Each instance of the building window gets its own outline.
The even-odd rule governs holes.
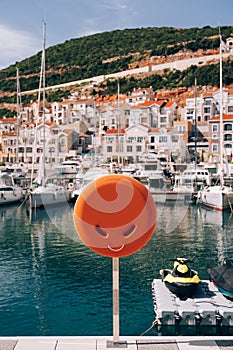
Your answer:
[[[207,100],[206,98],[205,103],[205,105],[211,105],[211,100]]]
[[[224,130],[227,131],[232,131],[232,124],[225,124],[224,126]]]
[[[112,146],[107,146],[107,151],[108,153],[112,153]]]
[[[142,146],[138,145],[136,147],[136,152],[141,152],[142,150]]]
[[[175,128],[175,130],[179,132],[180,131],[184,131],[185,133],[186,129],[186,125],[177,125]]]
[[[223,146],[227,149],[232,149],[232,144],[226,144]]]
[[[218,150],[218,145],[217,144],[213,144],[212,147],[212,152],[217,152]]]
[[[167,123],[167,117],[160,117],[160,123]]]
[[[218,125],[217,124],[213,124],[212,127],[212,132],[217,132],[218,130]]]
[[[142,117],[141,120],[142,125],[143,124],[147,124],[147,117]]]
[[[210,114],[211,110],[210,111],[210,107],[205,107],[204,110],[205,115],[206,114]]]
[[[232,134],[225,134],[224,137],[224,141],[232,141]]]
[[[127,152],[132,152],[132,146],[127,146]]]
[[[167,143],[167,136],[160,136],[159,139],[159,143]]]
[[[171,139],[173,143],[176,142],[178,142],[178,138],[179,137],[175,136],[172,135]]]

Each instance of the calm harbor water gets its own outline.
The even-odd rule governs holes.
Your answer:
[[[19,209],[17,205],[4,207],[0,207],[1,226],[0,231],[0,336],[33,335],[112,335],[112,262],[110,258],[100,256],[91,251],[77,238],[73,223],[73,207],[67,204],[61,207],[29,212],[25,206]],[[133,255],[120,259],[120,335],[140,335],[151,326],[154,318],[151,289],[152,280],[159,277],[159,269],[169,268],[173,257],[188,257],[194,260],[192,267],[196,269],[202,279],[208,279],[207,268],[223,262],[224,258],[233,258],[233,214],[215,212],[196,206],[180,205],[175,204],[157,205],[157,226],[152,238],[145,247]],[[146,335],[155,335],[157,330],[153,329]]]

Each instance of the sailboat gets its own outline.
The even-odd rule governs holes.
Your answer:
[[[42,54],[41,71],[39,91],[38,106],[39,108],[40,104],[40,94],[41,84],[43,84],[43,107],[42,107],[44,131],[43,132],[43,149],[40,154],[39,168],[37,177],[36,182],[34,181],[32,188],[29,194],[29,204],[31,208],[44,208],[48,206],[53,206],[62,204],[67,202],[69,198],[69,191],[64,187],[60,185],[54,184],[48,177],[46,180],[45,157],[45,96],[45,44],[46,28],[46,24],[44,20],[43,35],[43,47]],[[36,150],[36,143],[34,146]],[[34,141],[36,142],[36,136]]]
[[[223,143],[223,97],[222,74],[222,39],[220,34],[220,158],[219,173],[220,183],[217,185],[208,186],[198,192],[197,198],[197,202],[200,203],[206,207],[216,210],[220,210],[221,211],[230,209],[233,213],[233,191],[232,187],[224,184],[223,171],[223,152],[224,148]]]

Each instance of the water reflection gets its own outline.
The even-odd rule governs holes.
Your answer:
[[[198,211],[200,218],[200,220],[205,224],[215,225],[221,227],[225,227],[229,226],[232,227],[233,221],[233,213],[232,213],[229,211],[216,211],[205,208],[201,206],[198,207]]]
[[[73,225],[73,208],[66,205],[61,207],[29,212],[24,206],[20,211],[17,206],[0,207],[1,228],[0,235],[0,335],[109,335],[112,331],[112,326],[111,259],[97,255],[80,242]],[[140,335],[150,326],[154,318],[151,289],[151,283],[154,278],[160,278],[159,270],[170,266],[172,257],[188,257],[194,260],[192,267],[198,271],[201,279],[208,279],[207,268],[222,263],[224,259],[233,257],[233,218],[231,213],[212,212],[202,207],[167,204],[157,205],[158,216],[156,229],[151,239],[145,247],[131,256],[120,259],[120,289],[121,335]]]

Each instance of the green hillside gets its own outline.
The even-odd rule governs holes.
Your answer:
[[[167,57],[176,53],[180,52],[216,49],[219,47],[219,28],[206,27],[200,28],[181,29],[166,27],[117,30],[69,40],[61,44],[46,48],[46,85],[49,86],[116,72],[124,70],[140,62],[153,56],[163,56]],[[156,74],[137,80],[133,77],[121,80],[121,92],[131,91],[134,87],[152,85],[154,89],[171,88],[182,86],[192,86],[196,76],[200,85],[218,85],[219,75],[217,65],[198,67],[194,66],[184,71],[167,71],[162,75]],[[16,93],[16,67],[19,68],[21,91],[25,91],[38,88],[41,59],[41,51],[39,53],[0,71],[0,89],[2,93]],[[233,84],[232,61],[224,62],[224,84]],[[233,35],[233,27],[227,26],[221,28],[223,40]],[[106,82],[101,93],[111,93],[116,91],[116,85],[113,89],[112,82]],[[0,101],[14,102],[15,96],[2,96]],[[58,99],[62,96],[61,91],[47,97],[51,100]]]

